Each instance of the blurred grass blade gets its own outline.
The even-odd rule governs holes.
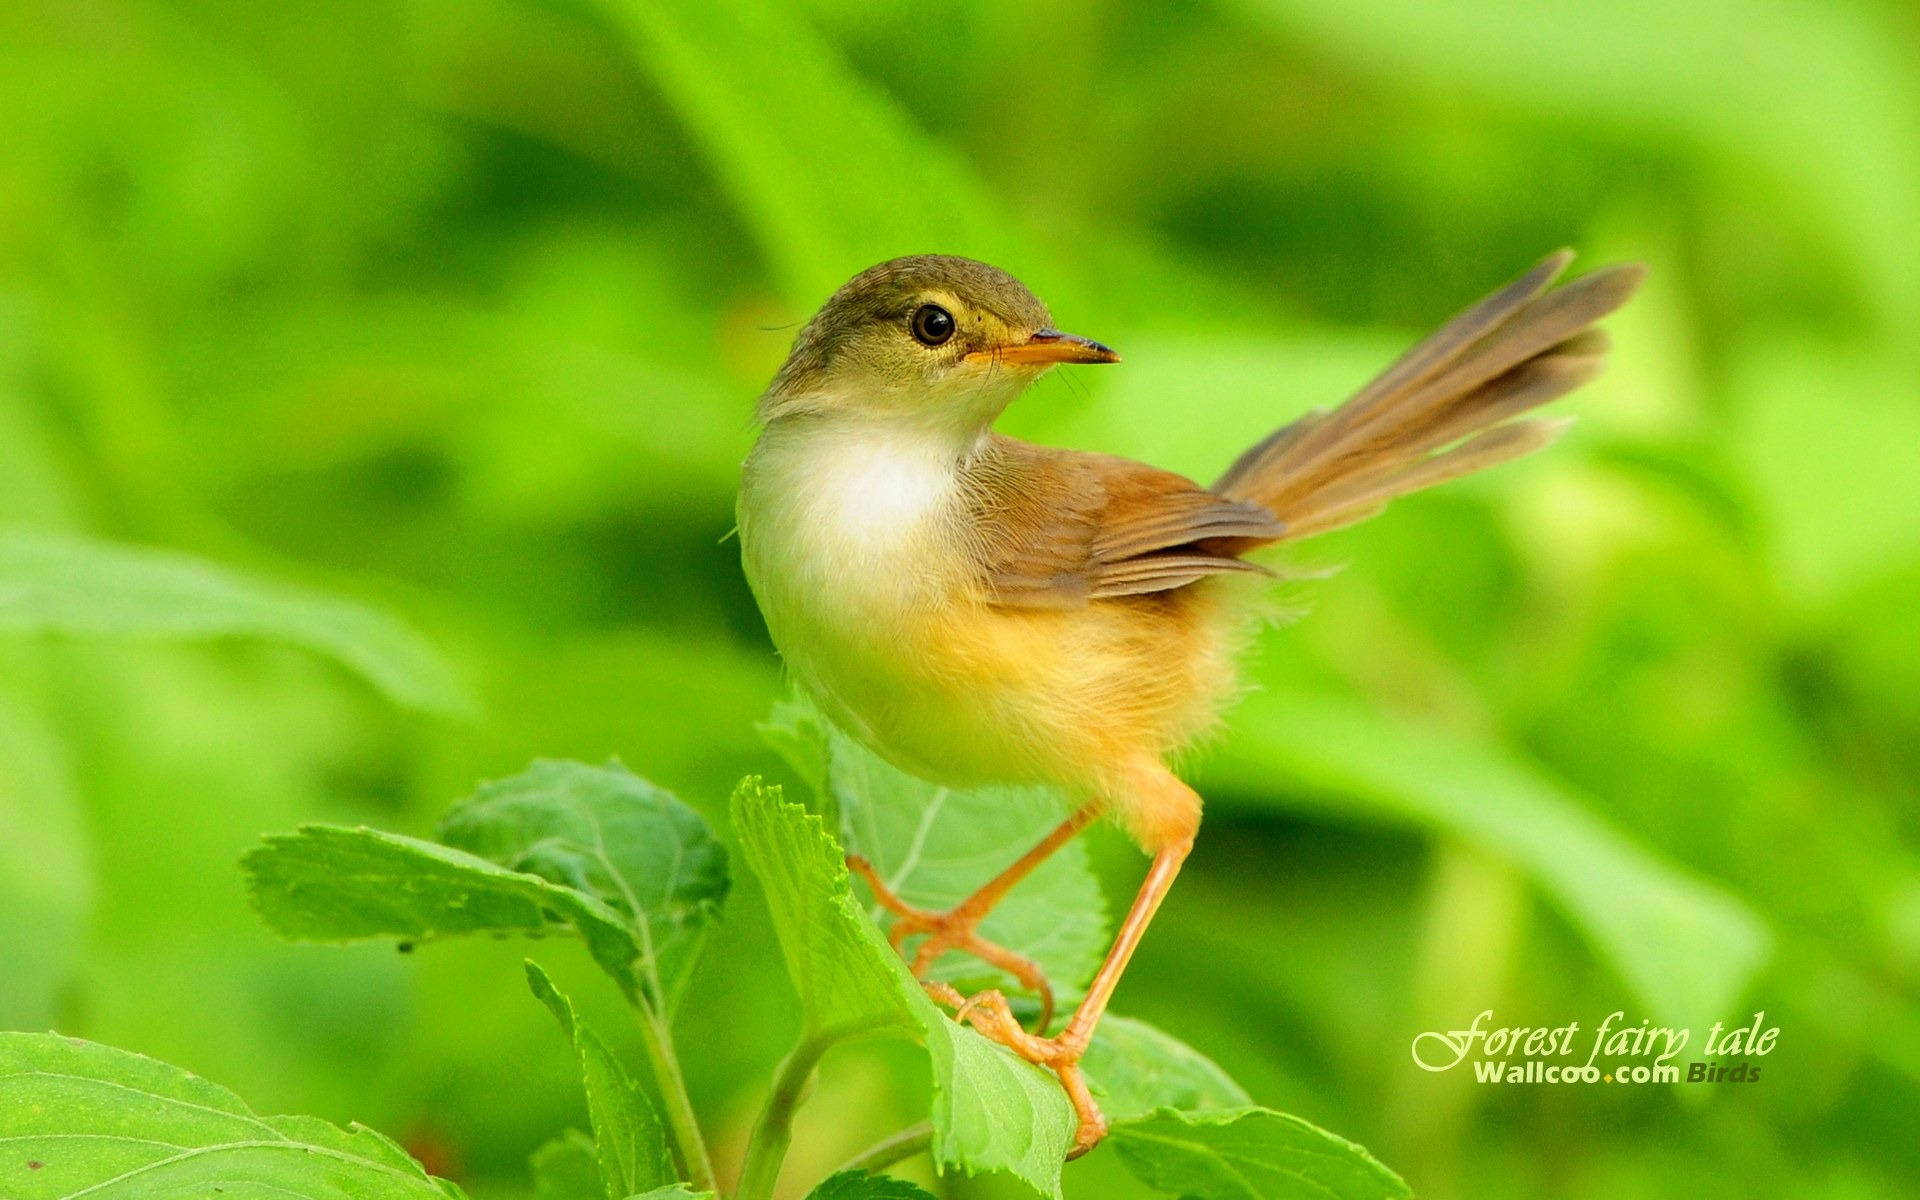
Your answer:
[[[936,1093],[933,1114],[935,1158],[970,1171],[1007,1171],[1055,1200],[1073,1122],[1063,1091],[1054,1078],[955,1022],[934,1005],[855,900],[841,850],[818,817],[750,776],[734,793],[733,820],[743,856],[760,881],[802,1010],[801,1054],[817,1055],[838,1039],[892,1034],[923,1040],[932,1059]]]
[[[1778,576],[1796,601],[1822,606],[1920,561],[1920,491],[1915,484],[1914,447],[1920,444],[1920,411],[1912,368],[1897,354],[1863,353],[1857,345],[1775,334],[1742,346],[1735,360],[1731,389],[1739,401],[1729,447],[1747,471],[1749,486],[1769,536]],[[1808,404],[1807,397],[1833,397],[1832,404]]]
[[[364,1127],[344,1131],[314,1117],[258,1117],[235,1094],[177,1068],[138,1055],[55,1034],[0,1033],[0,1139],[8,1148],[0,1167],[0,1193],[12,1200],[46,1200],[83,1194],[105,1200],[228,1193],[333,1200],[442,1200],[463,1195],[456,1186],[432,1177],[396,1144]]]
[[[1108,1141],[1135,1176],[1160,1191],[1189,1200],[1400,1200],[1412,1194],[1403,1181],[1361,1147],[1300,1119],[1265,1109],[1247,1109],[1235,1112],[1193,1115],[1169,1112],[1115,1124]]]
[[[1644,142],[1650,129],[1708,148],[1726,161],[1763,171],[1790,191],[1823,232],[1897,341],[1911,345],[1920,319],[1920,95],[1896,18],[1867,9],[1792,0],[1757,7],[1734,0],[1621,0],[1605,5],[1487,0],[1468,6],[1393,0],[1321,5],[1305,0],[1235,0],[1251,17],[1402,87],[1415,87],[1451,97],[1482,97],[1585,123],[1610,123],[1620,136]]]
[[[33,712],[0,693],[0,1027],[31,1028],[53,1024],[56,1000],[84,948],[85,921],[92,907],[97,881],[79,800],[69,774],[65,754],[53,730]]]
[[[1522,868],[1557,905],[1659,1020],[1682,1027],[1701,1027],[1724,1016],[1771,954],[1772,938],[1767,926],[1747,905],[1716,886],[1687,876],[1599,820],[1559,785],[1496,750],[1447,741],[1368,714],[1337,698],[1268,692],[1249,697],[1234,713],[1235,735],[1205,777],[1222,802],[1243,796],[1264,804],[1313,805],[1344,814],[1372,814],[1443,830]],[[1278,780],[1314,789],[1315,797],[1275,791]]]
[[[823,297],[860,268],[897,255],[938,250],[998,261],[1016,261],[1009,237],[991,215],[996,205],[958,162],[914,127],[890,99],[855,75],[793,8],[764,0],[602,0],[602,7],[632,34],[642,62],[712,163],[790,297],[811,302]]]
[[[558,990],[541,967],[530,961],[524,964],[529,985],[534,994],[552,1013],[571,1042],[578,1057],[593,1135],[598,1169],[606,1200],[617,1200],[678,1182],[668,1151],[665,1133],[652,1104],[599,1036],[580,1020],[570,999]]]
[[[847,848],[866,857],[889,885],[909,903],[939,912],[958,904],[1060,824],[1070,807],[1060,794],[1037,788],[948,789],[905,774],[833,727],[801,700],[780,704],[761,732],[804,778],[822,780]],[[1071,1001],[1098,967],[1110,942],[1104,895],[1090,868],[1084,844],[1076,839],[1052,855],[1000,903],[980,925],[982,936],[1039,962],[1063,1001]],[[967,954],[948,954],[935,964],[928,977],[949,981],[965,993],[991,988],[1018,991],[1014,978]],[[876,906],[872,914],[877,921],[886,915]]]
[[[598,766],[563,760],[539,760],[514,777],[482,783],[470,797],[456,803],[442,820],[438,835],[445,844],[594,897],[624,917],[642,953],[637,965],[649,994],[664,1011],[671,1012],[729,891],[728,856],[704,818],[676,797],[616,762]]]
[[[0,534],[0,632],[184,637],[257,636],[297,644],[330,657],[359,674],[395,702],[408,707],[446,715],[471,715],[474,704],[437,651],[418,633],[392,617],[360,605],[264,581],[189,556],[82,539],[23,533]]]

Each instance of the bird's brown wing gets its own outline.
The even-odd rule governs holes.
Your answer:
[[[996,436],[966,473],[970,528],[976,531],[982,579],[994,603],[1015,607],[1072,608],[1097,600],[1180,588],[1217,573],[1264,573],[1264,568],[1207,548],[1215,540],[1269,542],[1285,532],[1270,510],[1256,503],[1220,496],[1179,475],[1122,458],[1043,448]]]

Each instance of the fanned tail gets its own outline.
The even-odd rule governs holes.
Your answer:
[[[1549,291],[1574,256],[1564,249],[1447,323],[1336,410],[1310,412],[1253,446],[1213,485],[1216,494],[1253,501],[1273,511],[1287,529],[1279,541],[1324,533],[1373,516],[1395,498],[1526,454],[1550,444],[1569,423],[1563,419],[1514,419],[1583,385],[1601,372],[1609,342],[1593,324],[1626,303],[1646,274],[1639,263],[1606,268]]]

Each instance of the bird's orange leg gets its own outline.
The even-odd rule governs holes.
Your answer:
[[[1054,995],[1043,971],[1033,960],[976,935],[977,925],[1011,889],[1100,815],[1099,804],[1083,806],[1019,859],[956,906],[940,913],[907,904],[887,885],[869,861],[858,855],[848,855],[847,864],[867,881],[880,905],[896,915],[888,936],[896,950],[901,950],[907,937],[926,934],[910,962],[915,977],[921,977],[943,953],[951,949],[970,954],[1012,975],[1023,987],[1039,995],[1041,1012],[1037,1028],[1043,1030],[1052,1022]],[[949,998],[936,991],[936,998]]]
[[[1006,1046],[1030,1062],[1051,1068],[1060,1079],[1078,1116],[1078,1126],[1069,1159],[1083,1155],[1105,1136],[1108,1124],[1092,1098],[1078,1065],[1133,953],[1194,844],[1190,836],[1163,846],[1156,854],[1150,870],[1104,962],[1094,978],[1083,1001],[1060,1033],[1050,1038],[1028,1033],[1013,1016],[1004,996],[996,991],[981,992],[958,1006],[955,1019],[966,1020],[984,1035]]]

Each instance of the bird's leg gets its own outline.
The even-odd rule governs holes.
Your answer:
[[[1003,995],[996,991],[978,993],[959,1006],[955,1015],[991,1039],[1005,1045],[1026,1060],[1052,1069],[1062,1082],[1079,1121],[1069,1159],[1085,1154],[1107,1134],[1107,1123],[1093,1099],[1078,1065],[1133,953],[1191,849],[1193,839],[1189,836],[1162,846],[1106,958],[1081,1003],[1060,1033],[1050,1038],[1028,1033],[1013,1016]]]
[[[941,913],[907,904],[882,880],[870,862],[861,856],[848,855],[847,864],[867,881],[880,905],[896,915],[888,936],[895,949],[903,952],[904,940],[918,933],[927,935],[910,960],[913,975],[920,978],[948,949],[969,953],[1013,976],[1022,987],[1037,993],[1042,1006],[1037,1028],[1044,1030],[1051,1021],[1055,1004],[1051,986],[1038,964],[1027,957],[978,936],[976,926],[1009,891],[1099,815],[1098,804],[1083,806],[1018,860],[954,907]]]

